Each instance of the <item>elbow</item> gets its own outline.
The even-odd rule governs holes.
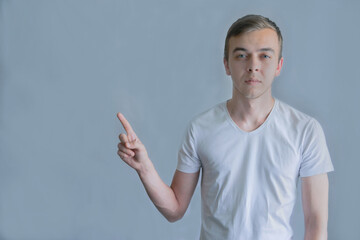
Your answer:
[[[183,215],[181,214],[176,215],[166,216],[167,221],[171,223],[173,223],[180,220],[181,218],[182,220]]]
[[[327,239],[327,220],[326,218],[316,217],[310,217],[305,219],[305,239]]]
[[[305,227],[311,228],[315,228],[325,230],[327,230],[327,224],[328,220],[327,215],[313,214],[314,215],[307,216],[306,215],[304,219],[305,221]]]
[[[180,220],[180,218],[168,217],[166,218],[168,222],[173,223],[179,220]]]
[[[164,215],[168,222],[173,223],[180,220],[184,215],[185,212],[173,212],[173,213],[165,215]]]
[[[181,220],[184,215],[187,209],[178,203],[177,203],[167,208],[162,208],[158,207],[158,209],[166,219],[166,220],[171,223]]]

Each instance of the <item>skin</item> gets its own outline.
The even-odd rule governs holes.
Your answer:
[[[149,158],[145,147],[137,136],[124,116],[119,112],[117,115],[127,134],[119,134],[120,143],[118,145],[118,154],[120,158],[137,172],[149,197],[157,208],[168,221],[173,222],[182,218],[185,213],[193,194],[197,184],[200,170],[196,173],[184,173],[177,170],[175,172],[172,183],[170,187],[163,182],[154,167],[151,160]]]
[[[242,130],[250,132],[259,127],[266,119],[274,104],[274,99],[271,93],[271,87],[275,77],[279,75],[283,64],[283,58],[279,58],[279,44],[276,32],[271,29],[262,29],[229,38],[229,58],[224,60],[226,74],[232,77],[233,85],[233,92],[232,99],[228,101],[227,108],[233,120]],[[124,116],[120,112],[117,115],[126,132],[119,135],[118,154],[120,158],[137,172],[152,202],[168,221],[173,222],[182,218],[191,200],[199,178],[199,171],[195,173],[184,173],[176,170],[171,185],[166,185],[161,179],[148,156],[146,149]],[[328,180],[327,173],[313,176],[302,178],[302,198],[305,223],[305,240],[320,240],[327,239],[328,197]]]
[[[228,102],[227,106],[230,114],[235,123],[243,130],[249,132],[254,130],[260,126],[266,119],[274,104],[274,100],[271,93],[271,87],[275,77],[280,74],[283,63],[283,58],[279,59],[279,54],[280,48],[277,35],[275,31],[271,29],[262,29],[229,38],[229,58],[224,60],[224,64],[227,75],[231,76],[233,84],[233,92],[232,99]]]
[[[305,233],[304,240],[326,240],[327,238],[328,207],[328,198],[329,186],[328,177],[326,173],[308,177],[302,177],[302,202],[304,215],[305,227]]]

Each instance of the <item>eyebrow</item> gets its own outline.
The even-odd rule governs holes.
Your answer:
[[[256,51],[258,52],[269,51],[275,53],[274,49],[270,48],[262,48]],[[238,47],[234,49],[233,52],[233,53],[237,51],[242,51],[247,52],[249,51],[245,48],[241,47]]]

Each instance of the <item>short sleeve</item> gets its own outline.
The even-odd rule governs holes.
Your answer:
[[[302,161],[300,167],[300,177],[304,177],[311,176],[323,173],[334,171],[334,169],[327,146],[325,136],[322,128],[320,124],[313,118],[309,124],[309,125],[305,131],[302,147]]]
[[[201,164],[200,160],[197,155],[196,148],[196,136],[194,131],[194,127],[192,123],[188,124],[188,125],[183,138],[183,141],[179,149],[178,155],[178,159],[177,170],[187,173],[192,173],[197,172],[201,168]]]

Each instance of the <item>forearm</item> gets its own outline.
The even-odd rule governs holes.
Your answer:
[[[314,218],[310,218],[305,221],[305,235],[304,240],[327,240],[327,221],[325,220],[316,219],[315,216]]]
[[[182,215],[179,211],[179,203],[172,188],[165,184],[160,177],[157,172],[151,161],[149,161],[149,164],[141,170],[137,171],[140,178],[149,197],[154,204],[161,213],[168,221],[173,222],[179,219]]]
[[[329,187],[327,174],[321,174],[308,177],[302,177],[302,201],[304,214],[305,226],[305,240],[326,240],[327,238],[328,209],[328,191]]]
[[[162,181],[149,158],[145,147],[135,133],[126,118],[119,112],[117,115],[128,135],[122,134],[119,135],[120,142],[118,145],[118,154],[124,162],[125,162],[131,167],[136,170],[151,200],[161,213],[171,222],[178,220],[182,217],[184,210],[180,209],[186,209],[186,203],[188,202],[182,200],[182,208],[179,207],[180,203],[177,198],[173,189],[171,188]],[[191,198],[191,196],[185,192],[185,200]],[[187,191],[192,194],[194,191]],[[185,185],[180,183],[180,190],[181,186]],[[195,188],[196,182],[194,181],[195,185],[193,185]]]

